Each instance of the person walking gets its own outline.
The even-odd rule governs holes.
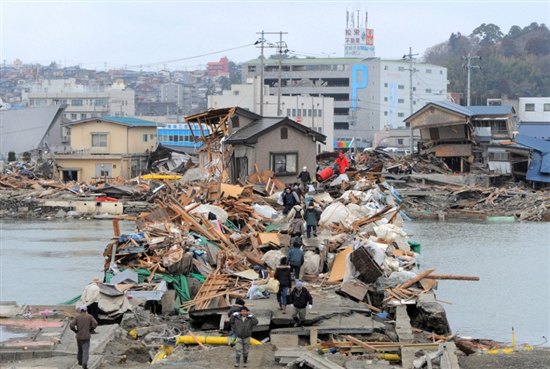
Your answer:
[[[282,257],[280,261],[280,265],[275,268],[274,278],[279,281],[279,290],[276,295],[279,308],[283,314],[286,314],[287,298],[288,292],[292,285],[291,278],[291,272],[289,264],[288,266],[288,261],[286,257]]]
[[[251,314],[246,306],[242,306],[240,313],[238,312],[233,313],[230,319],[231,326],[237,338],[236,343],[236,363],[234,367],[240,367],[240,358],[243,357],[243,367],[247,367],[250,344],[250,338],[254,328],[258,323],[258,319]]]
[[[223,323],[225,323],[226,322],[229,326],[229,328],[223,330],[231,330],[231,338],[229,344],[232,348],[235,345],[236,341],[236,335],[229,321],[229,320],[234,313],[240,313],[241,307],[245,306],[245,302],[242,298],[237,298],[234,305],[230,308],[227,314],[228,318],[229,319]]]
[[[99,325],[92,315],[88,314],[86,305],[81,305],[79,314],[72,318],[70,322],[70,329],[76,333],[77,347],[78,348],[77,357],[78,365],[81,365],[85,369],[87,369],[87,366],[89,358],[89,352],[91,335],[90,333]]]
[[[297,177],[301,182],[301,183],[303,190],[304,196],[309,192],[308,190],[308,186],[311,181],[311,176],[307,169],[307,166],[304,166],[302,171]]]
[[[87,307],[88,313],[93,316],[93,317],[97,322],[99,321],[98,317],[99,309],[98,305],[100,296],[100,290],[99,286],[100,280],[98,277],[93,277],[92,283],[85,287],[84,291],[83,291],[81,299]],[[96,334],[95,330],[92,330],[91,333]]]
[[[299,280],[301,266],[304,264],[304,255],[301,249],[301,243],[299,239],[295,239],[293,243],[293,248],[289,250],[287,256],[288,262],[290,266],[291,272],[293,271],[295,280]]]
[[[313,231],[313,236],[317,238],[317,226],[321,215],[321,211],[317,208],[315,206],[313,201],[310,201],[305,211],[306,227],[306,236],[308,239],[311,238],[311,231]]]
[[[296,281],[296,286],[291,292],[289,296],[289,303],[292,303],[293,307],[293,312],[292,317],[295,322],[294,327],[300,326],[304,330],[304,326],[307,312],[306,307],[308,307],[311,311],[313,302],[312,297],[309,291],[304,287],[302,282]]]
[[[298,195],[289,187],[287,187],[283,193],[282,196],[282,202],[284,206],[283,213],[285,215],[287,215],[292,208],[293,206],[298,205],[300,204],[300,200]]]

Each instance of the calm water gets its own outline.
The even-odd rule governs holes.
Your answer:
[[[536,344],[543,342],[542,336],[550,337],[550,223],[520,223],[510,224],[413,222],[405,224],[406,233],[415,233],[411,239],[420,242],[422,246],[421,269],[436,267],[437,274],[458,274],[479,276],[482,281],[440,281],[436,292],[438,300],[451,301],[452,305],[442,304],[447,312],[453,333],[480,338],[488,338],[509,342],[511,338],[511,327],[515,329],[517,342]],[[1,242],[0,255],[0,300],[14,300],[20,303],[33,304],[55,304],[77,296],[93,277],[102,275],[103,251],[113,236],[112,223],[108,221],[74,220],[22,222],[3,221],[0,225]],[[121,232],[133,232],[135,222],[121,222]]]

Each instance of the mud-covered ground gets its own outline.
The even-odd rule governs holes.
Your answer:
[[[518,351],[507,354],[488,355],[488,354],[458,355],[459,364],[461,369],[550,369],[550,348],[536,348],[532,351]],[[235,349],[228,346],[207,346],[204,350],[197,346],[189,346],[185,347],[182,345],[175,348],[172,354],[165,359],[160,365],[198,369],[231,368],[235,362]],[[132,339],[122,338],[111,342],[105,350],[105,355],[101,369],[112,368],[131,368],[140,369],[151,368],[150,359],[147,347],[141,343]],[[248,368],[275,369],[283,368],[275,360],[274,355],[277,347],[269,344],[259,346],[251,345]],[[327,358],[337,364],[344,366],[345,361],[364,361],[370,358],[366,356],[356,356],[350,357],[340,354],[326,354]],[[399,365],[387,365],[388,369],[402,367]]]

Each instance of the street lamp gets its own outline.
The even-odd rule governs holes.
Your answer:
[[[336,53],[337,52],[327,53],[322,52],[322,54],[327,56],[327,58],[330,58],[331,55],[335,55]]]

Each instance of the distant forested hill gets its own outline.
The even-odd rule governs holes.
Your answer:
[[[481,56],[482,60],[476,59],[472,60],[472,65],[480,65],[482,69],[471,69],[471,92],[486,98],[498,97],[502,94],[511,94],[525,97],[550,96],[550,30],[543,24],[532,23],[526,27],[512,26],[506,35],[497,25],[484,23],[478,27],[468,36],[457,33],[452,33],[448,41],[434,46],[426,50],[423,57],[425,62],[446,67],[450,84],[448,92],[467,93],[467,71],[463,66],[466,61],[461,58],[469,54]]]

